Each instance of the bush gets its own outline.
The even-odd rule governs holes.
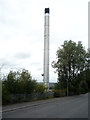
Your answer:
[[[81,81],[80,86],[80,90],[81,94],[84,94],[88,92],[88,86],[86,82],[87,81]]]
[[[36,90],[36,92],[40,93],[44,93],[47,88],[46,88],[44,84],[38,84]]]
[[[9,93],[5,87],[3,86],[2,85],[3,90],[2,88],[2,104],[6,105],[6,104],[10,103],[10,98]]]
[[[66,96],[66,89],[62,89],[64,90],[54,90],[54,97],[62,97]]]

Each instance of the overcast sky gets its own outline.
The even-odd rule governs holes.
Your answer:
[[[42,81],[42,78],[43,79],[41,75],[43,72],[43,68],[44,38],[44,9],[48,7],[50,8],[50,82],[56,82],[57,80],[57,75],[53,72],[55,71],[51,66],[51,62],[56,59],[56,52],[58,48],[59,47],[63,44],[64,40],[70,40],[70,39],[77,43],[79,42],[77,41],[81,41],[86,50],[88,46],[88,1],[90,0],[0,0],[0,67],[3,63],[3,66],[0,73],[4,74],[8,72],[9,70],[14,69],[20,69],[24,68],[30,71],[33,78],[37,79],[38,81]]]

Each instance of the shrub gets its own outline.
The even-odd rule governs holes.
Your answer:
[[[62,89],[64,90],[54,90],[54,97],[62,97],[66,96],[66,89]]]
[[[46,87],[44,84],[38,84],[36,90],[36,92],[40,93],[44,93],[47,88]]]

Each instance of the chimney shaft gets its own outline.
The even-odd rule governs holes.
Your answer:
[[[45,8],[45,12],[44,25],[44,82],[45,84],[48,88],[49,91],[49,8]]]

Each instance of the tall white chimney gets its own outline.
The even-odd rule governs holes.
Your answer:
[[[45,13],[44,20],[44,77],[43,75],[44,78],[44,82],[45,84],[48,88],[49,91],[49,8],[45,8],[45,12],[44,15]]]

